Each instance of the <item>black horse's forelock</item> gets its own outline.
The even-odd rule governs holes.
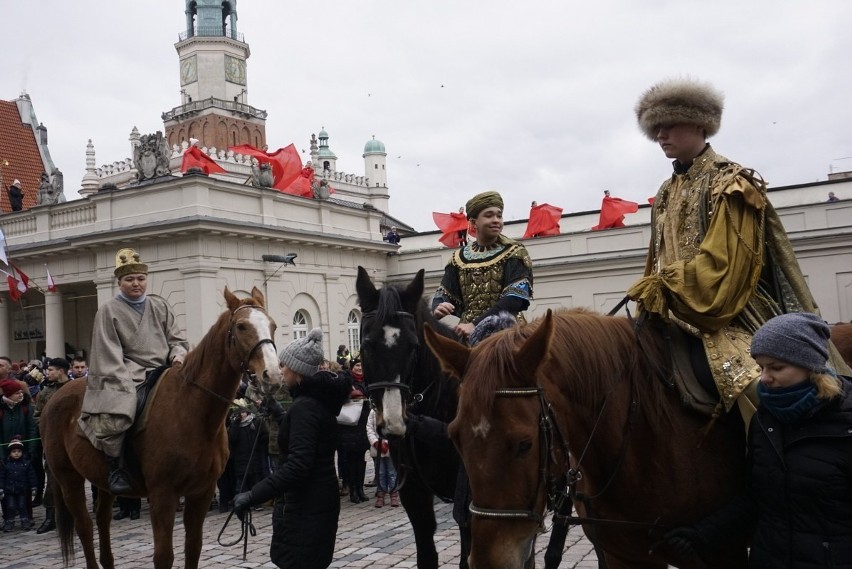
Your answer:
[[[384,286],[379,291],[379,301],[376,310],[375,321],[381,323],[386,323],[394,314],[404,310],[399,288],[396,286]]]

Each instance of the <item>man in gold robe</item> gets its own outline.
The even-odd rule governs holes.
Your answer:
[[[103,451],[110,460],[111,471],[109,480],[111,493],[119,495],[129,492],[131,488],[127,475],[121,467],[121,453],[125,435],[135,419],[137,385],[146,379],[147,373],[167,365],[181,365],[188,350],[188,344],[178,326],[172,309],[163,298],[146,294],[148,268],[133,249],[122,249],[117,253],[115,274],[119,288],[118,295],[100,307],[95,317],[88,379],[79,424],[83,432],[96,448]]]
[[[820,312],[808,288],[779,217],[767,198],[766,184],[759,174],[716,153],[706,141],[720,129],[724,96],[709,84],[687,78],[659,82],[644,93],[634,109],[641,129],[649,139],[658,143],[667,157],[673,159],[674,174],[662,184],[654,200],[651,223],[652,235],[644,276],[626,293],[644,310],[682,329],[693,351],[704,356],[726,411],[738,404],[747,420],[754,412],[752,391],[760,370],[749,354],[750,340],[758,328],[775,315],[791,312]],[[834,349],[831,362],[840,371],[848,370]],[[746,391],[751,397],[738,397]]]

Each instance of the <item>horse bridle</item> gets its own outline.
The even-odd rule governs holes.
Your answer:
[[[498,519],[509,519],[532,520],[539,524],[543,528],[544,516],[536,511],[535,505],[542,487],[547,488],[547,499],[545,511],[554,509],[556,500],[562,493],[561,489],[557,488],[557,477],[551,476],[550,471],[551,464],[558,464],[558,458],[555,454],[557,438],[562,449],[563,457],[567,459],[568,449],[566,440],[562,435],[554,418],[552,408],[546,397],[543,386],[535,387],[508,387],[495,390],[495,396],[504,398],[527,397],[537,397],[539,404],[539,414],[538,429],[540,446],[539,455],[539,477],[532,504],[526,509],[501,509],[478,507],[471,502],[469,506],[470,513],[483,518]]]
[[[258,387],[258,380],[256,374],[249,369],[248,364],[257,351],[265,344],[271,344],[277,353],[274,341],[270,338],[263,338],[258,341],[248,352],[246,357],[241,359],[239,366],[240,370],[243,374],[253,386]],[[235,317],[238,312],[243,309],[255,309],[263,311],[266,315],[265,309],[255,305],[248,304],[239,306],[232,311],[227,337],[230,348],[236,348],[236,336],[234,332],[235,321]]]
[[[417,345],[412,349],[407,358],[401,374],[399,381],[367,382],[367,391],[371,406],[376,409],[376,404],[374,398],[374,394],[380,390],[395,389],[399,390],[406,404],[419,403],[422,401],[425,393],[431,386],[431,384],[420,393],[412,394],[410,380],[414,373],[417,363]],[[396,311],[393,315],[414,322],[414,315],[405,311]],[[376,311],[369,311],[362,314],[362,338],[364,322],[376,316]]]

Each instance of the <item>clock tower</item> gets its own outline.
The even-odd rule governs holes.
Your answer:
[[[236,0],[186,0],[186,31],[181,33],[175,45],[179,60],[181,105],[162,114],[167,140],[170,146],[195,138],[202,147],[221,149],[241,144],[250,144],[262,149],[266,143],[265,132],[266,112],[247,103],[247,60],[250,55],[249,47],[237,29]]]

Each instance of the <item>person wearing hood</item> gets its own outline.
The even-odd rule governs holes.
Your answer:
[[[294,400],[287,413],[270,397],[263,398],[263,406],[280,420],[278,439],[281,453],[281,464],[271,475],[235,497],[233,510],[240,515],[249,508],[276,498],[273,514],[273,531],[270,549],[271,560],[278,568],[323,569],[332,564],[340,507],[334,459],[337,431],[337,417],[352,388],[350,380],[328,371],[318,371],[324,358],[321,329],[315,328],[304,338],[294,340],[279,353],[283,378]]]

